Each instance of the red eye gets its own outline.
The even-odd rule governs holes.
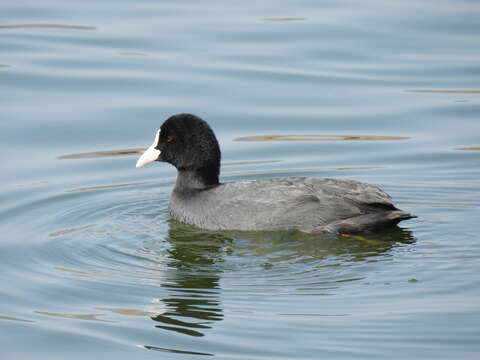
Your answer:
[[[168,136],[166,139],[167,142],[172,142],[173,141],[173,137],[172,136]]]

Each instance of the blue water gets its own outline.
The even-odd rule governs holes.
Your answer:
[[[5,1],[0,12],[0,229],[0,349],[8,359],[83,359],[87,357],[127,359],[335,359],[478,358],[480,350],[480,242],[479,238],[480,176],[480,5],[477,1],[280,1],[101,1]],[[223,151],[222,181],[294,176],[346,178],[369,182],[387,191],[401,208],[419,216],[391,229],[374,234],[350,236],[315,236],[294,232],[241,233],[203,231],[168,220],[168,199],[176,175],[173,167],[162,163],[135,170],[135,161],[165,118],[177,112],[191,112],[207,120],[216,133]]]

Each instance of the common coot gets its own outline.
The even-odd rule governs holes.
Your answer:
[[[137,161],[136,166],[140,167],[155,161],[168,162],[178,169],[176,184],[171,195],[169,207],[171,216],[176,220],[205,229],[218,230],[284,230],[297,229],[304,232],[321,233],[355,233],[374,230],[393,225],[416,216],[396,208],[390,196],[375,186],[357,181],[298,177],[251,181],[227,182],[223,183],[219,182],[221,151],[213,131],[205,121],[192,114],[178,114],[168,118],[156,133],[154,142]]]

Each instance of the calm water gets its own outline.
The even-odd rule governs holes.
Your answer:
[[[0,352],[10,359],[83,359],[87,357],[117,359],[293,359],[478,358],[480,351],[480,241],[479,237],[480,167],[480,2],[476,1],[272,1],[16,1],[6,0],[0,13],[0,135],[1,139],[0,238]],[[370,182],[389,192],[400,207],[419,216],[396,228],[369,236],[311,236],[296,232],[274,233],[206,232],[170,221],[167,212],[168,197],[175,179],[175,169],[163,163],[140,169],[133,168],[140,148],[149,145],[156,129],[167,116],[179,112],[192,112],[208,120],[216,132],[223,150],[223,181],[293,176],[348,178]]]

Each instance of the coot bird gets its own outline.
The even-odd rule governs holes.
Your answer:
[[[389,195],[373,185],[356,181],[299,177],[251,181],[228,182],[220,183],[219,179],[221,154],[218,142],[212,130],[206,122],[193,114],[178,114],[167,119],[156,133],[154,142],[137,161],[136,166],[140,167],[154,161],[168,162],[178,169],[176,184],[171,195],[169,207],[171,216],[176,220],[205,229],[218,230],[284,230],[297,229],[304,232],[321,233],[355,233],[374,230],[394,225],[401,221],[415,216],[396,208]]]

